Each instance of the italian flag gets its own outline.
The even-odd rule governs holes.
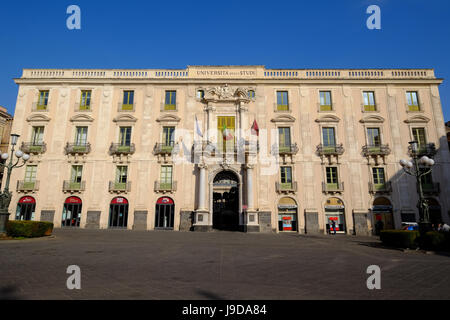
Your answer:
[[[233,135],[231,130],[227,129],[226,124],[224,124],[222,134],[223,132],[223,136],[224,140],[231,140],[233,139]]]

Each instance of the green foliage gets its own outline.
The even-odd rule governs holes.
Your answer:
[[[425,249],[436,250],[450,250],[450,233],[446,232],[431,231],[426,233],[423,238],[423,244]]]
[[[380,239],[384,244],[388,246],[392,246],[402,248],[407,248],[414,249],[419,246],[419,238],[420,234],[418,231],[400,230],[383,230],[380,235]]]
[[[6,227],[6,231],[8,236],[15,237],[22,237],[31,238],[47,236],[51,235],[53,230],[53,223],[48,222],[30,221],[18,221],[12,220],[7,222]]]

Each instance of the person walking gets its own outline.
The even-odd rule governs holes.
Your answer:
[[[332,225],[331,223],[333,234],[334,235],[336,235],[336,224],[335,220],[332,220]]]

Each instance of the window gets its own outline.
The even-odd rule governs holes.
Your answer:
[[[205,94],[204,95],[204,90],[198,90],[197,93],[197,99],[203,99]]]
[[[368,144],[369,146],[378,147],[381,145],[380,129],[378,128],[367,128],[367,134]]]
[[[87,143],[87,135],[88,127],[76,127],[75,144],[77,146],[85,146]]]
[[[37,110],[46,110],[48,105],[48,103],[49,91],[39,91],[39,97],[37,105]]]
[[[33,165],[28,165],[26,166],[25,177],[25,182],[33,182],[33,184],[36,180],[37,166]]]
[[[384,189],[385,187],[385,173],[384,168],[372,168],[373,178],[373,182],[376,190]]]
[[[164,110],[176,110],[176,91],[166,91],[165,94],[165,101]]]
[[[217,129],[218,133],[217,133],[219,148],[225,152],[234,148],[235,142],[235,116],[217,116]]]
[[[255,98],[255,91],[253,90],[248,90],[248,98],[251,99]]]
[[[169,191],[172,187],[172,166],[162,166],[161,168],[160,185],[161,189],[169,189]]]
[[[337,189],[338,187],[338,176],[337,167],[326,167],[326,179],[327,187],[333,189]]]
[[[320,91],[320,111],[331,111],[332,109],[331,95],[331,91]]]
[[[287,91],[277,91],[277,110],[280,111],[287,111],[289,110],[288,93]]]
[[[117,166],[116,171],[116,186],[117,188],[117,184],[122,185],[123,185],[127,183],[128,173],[128,167],[126,166]]]
[[[419,148],[421,147],[425,147],[427,143],[426,140],[425,129],[423,128],[412,128],[413,137],[414,141],[417,141],[418,143]]]
[[[163,145],[166,146],[173,146],[174,144],[174,137],[175,127],[163,127]]]
[[[79,187],[82,181],[82,172],[83,166],[79,165],[73,165],[71,171],[71,180],[70,178],[71,187]]]
[[[409,91],[407,92],[406,93],[406,97],[409,111],[420,111],[420,109],[418,101],[418,95],[416,91]]]
[[[131,134],[132,128],[130,127],[120,127],[120,129],[119,142],[121,146],[130,146],[131,144]]]
[[[429,173],[422,175],[420,179],[423,191],[427,191],[433,188],[433,181],[431,172],[427,172]],[[420,172],[423,173],[424,173],[430,170],[427,168],[420,168]]]
[[[42,145],[43,141],[44,128],[43,126],[39,126],[37,127],[33,127],[32,132],[32,141],[31,141],[33,146],[38,146]]]
[[[80,110],[90,110],[91,98],[91,91],[89,90],[83,90],[81,93]]]
[[[124,91],[123,99],[122,110],[133,110],[134,100],[134,91]]]
[[[323,127],[322,130],[323,146],[326,147],[334,147],[336,146],[335,135],[335,128],[333,127]]]
[[[279,152],[289,152],[291,147],[291,141],[290,132],[290,128],[288,127],[280,127],[279,129],[278,127],[279,139]]]
[[[376,111],[376,107],[374,95],[374,92],[363,92],[364,106],[364,111]]]
[[[292,187],[292,168],[290,167],[281,167],[281,189],[291,189]]]

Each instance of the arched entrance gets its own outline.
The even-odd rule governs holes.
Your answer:
[[[327,200],[325,204],[325,220],[327,234],[336,231],[336,233],[346,233],[345,209],[344,204],[339,198],[332,197]],[[334,224],[335,228],[332,228]]]
[[[157,200],[155,211],[155,229],[166,229],[173,230],[174,226],[174,217],[175,207],[174,202],[171,198],[167,197],[162,197]]]
[[[20,199],[17,206],[16,213],[16,220],[34,220],[34,218],[36,202],[34,198],[29,196],[25,196]]]
[[[213,228],[218,230],[239,231],[239,198],[238,177],[231,171],[220,171],[213,180]]]
[[[379,235],[382,230],[387,230],[394,229],[393,212],[393,208],[390,200],[384,197],[379,197],[374,200],[373,204],[372,211],[374,215],[375,223],[374,225],[375,229],[375,235]]]
[[[429,207],[429,219],[431,224],[437,225],[443,222],[442,219],[441,211],[441,207],[438,201],[433,198],[427,198]]]
[[[278,232],[298,232],[297,204],[294,199],[288,197],[284,197],[279,200],[278,206]]]
[[[65,202],[64,204],[62,216],[62,221],[61,226],[64,227],[79,227],[80,225],[81,216],[82,208],[82,201],[80,198],[76,197],[68,197]]]
[[[110,205],[109,222],[109,227],[112,228],[127,228],[128,216],[128,211],[129,205],[127,199],[122,197],[117,197],[112,200]]]

